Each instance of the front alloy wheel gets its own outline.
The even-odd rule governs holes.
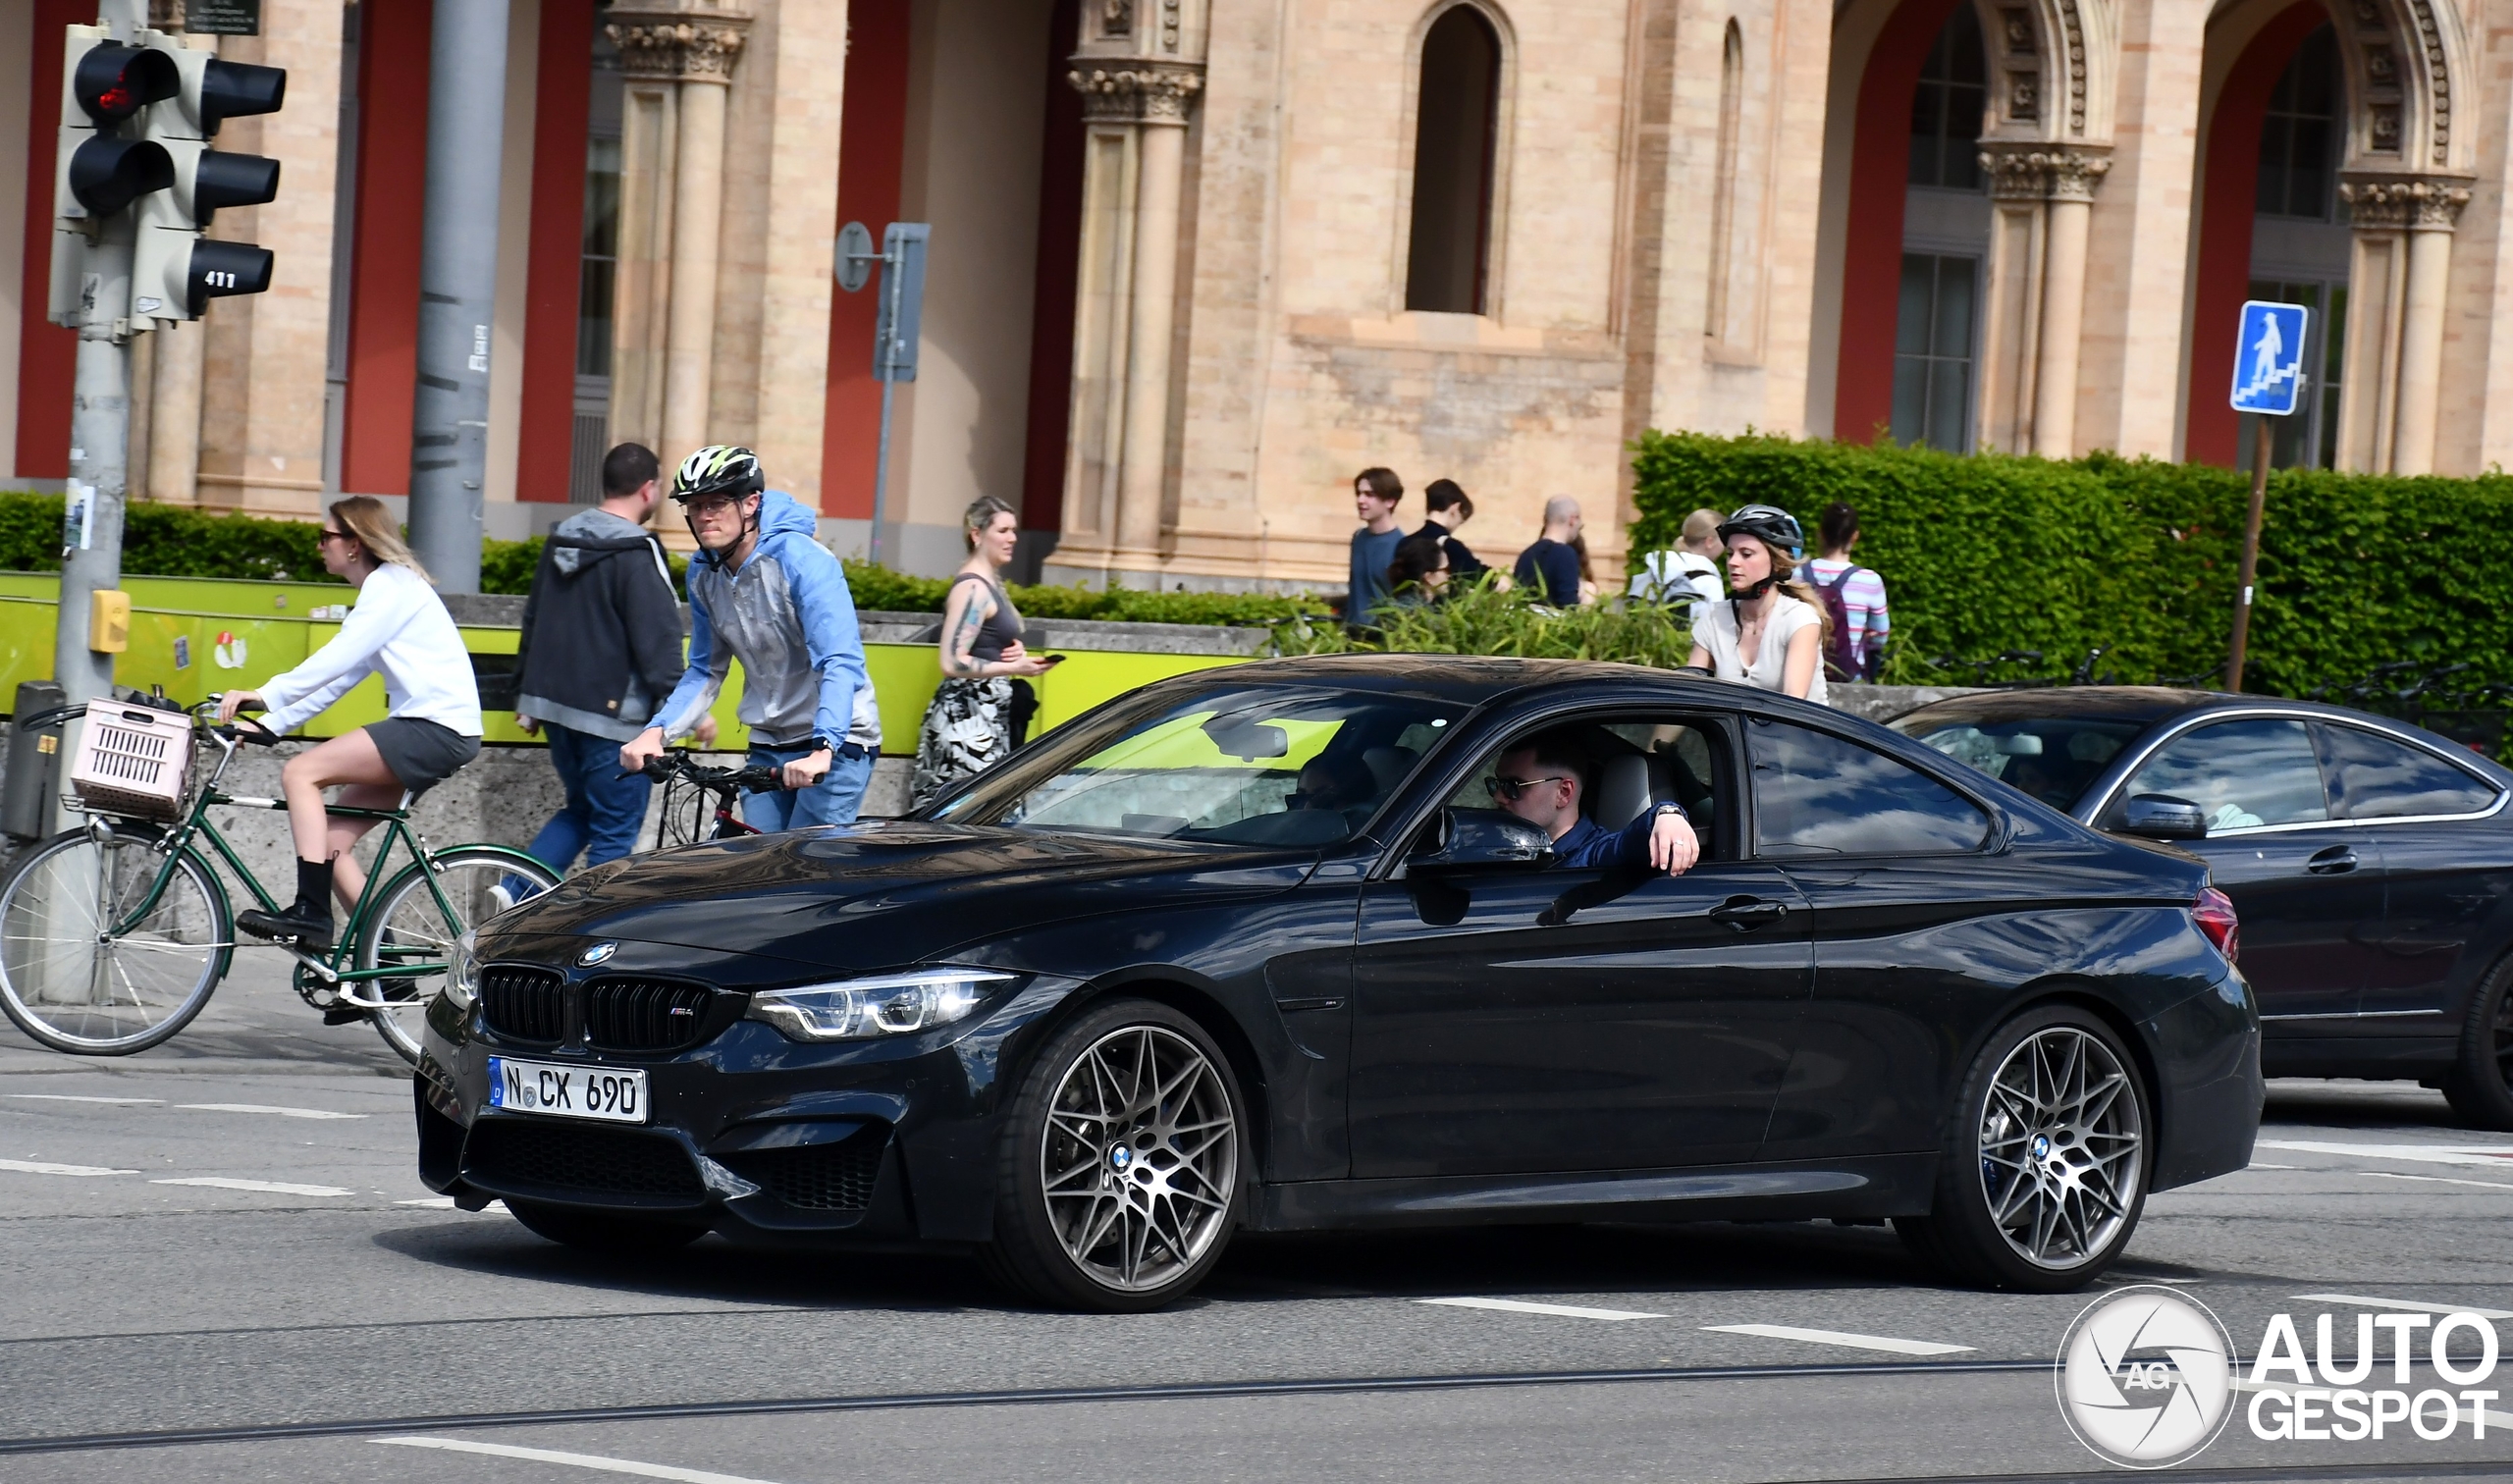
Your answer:
[[[2143,1204],[2147,1174],[2146,1090],[2133,1062],[2107,1027],[2079,1011],[2055,1008],[2030,1014],[2003,1029],[1977,1060],[1958,1107],[1932,1215],[1897,1222],[1916,1251],[1958,1278],[1995,1287],[2056,1292],[2080,1287],[2108,1267],[2125,1246]]]
[[[1108,1311],[1137,1311],[1157,1307],[1195,1287],[1217,1261],[1235,1221],[1240,1184],[1241,1105],[1223,1056],[1195,1022],[1166,1006],[1141,1001],[1113,1004],[1087,1015],[1059,1034],[1032,1066],[1009,1121],[1003,1194],[989,1265],[1014,1288],[1050,1303]]]

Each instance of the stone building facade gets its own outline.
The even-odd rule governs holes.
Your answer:
[[[882,397],[871,373],[873,298],[832,285],[833,238],[843,222],[933,224],[920,379],[898,391],[883,547],[906,566],[936,571],[957,560],[956,512],[983,494],[1022,508],[1026,562],[1049,575],[1187,587],[1340,586],[1357,469],[1386,463],[1415,487],[1448,476],[1476,498],[1468,542],[1503,559],[1531,538],[1547,495],[1583,500],[1600,576],[1620,571],[1630,438],[1651,426],[2245,462],[2252,441],[2226,405],[2238,303],[2272,296],[2313,307],[2307,411],[2274,429],[2278,463],[2463,474],[2513,461],[2513,343],[2493,353],[2513,277],[2504,226],[2513,71],[2469,0],[511,0],[488,489],[493,531],[515,536],[562,517],[609,441],[637,438],[673,460],[704,441],[749,442],[841,551],[867,545]],[[278,251],[276,288],[143,342],[134,456],[150,499],[309,516],[328,495],[407,490],[429,0],[263,0],[263,34],[194,42],[291,70],[287,109],[233,125],[221,143],[284,161],[279,201],[221,215],[217,231]],[[41,321],[62,25],[92,16],[79,0],[0,0],[0,473],[40,488],[66,473],[70,340]]]

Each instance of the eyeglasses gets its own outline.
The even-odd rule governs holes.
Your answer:
[[[702,496],[688,498],[681,501],[684,511],[692,515],[716,515],[737,508],[740,504],[740,498],[722,496]]]
[[[1520,798],[1529,789],[1539,784],[1567,780],[1563,775],[1555,775],[1526,779],[1517,779],[1495,775],[1485,781],[1489,793],[1497,800],[1515,801]]]
[[[347,541],[354,538],[349,533],[323,527],[318,534],[318,546],[323,543],[336,540]]]

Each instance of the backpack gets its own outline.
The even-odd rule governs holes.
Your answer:
[[[1881,667],[1882,645],[1872,646],[1863,661],[1853,655],[1849,613],[1845,592],[1847,580],[1865,569],[1851,564],[1829,582],[1809,570],[1807,577],[1824,610],[1828,623],[1824,644],[1824,662],[1828,681],[1844,683],[1871,680]]]

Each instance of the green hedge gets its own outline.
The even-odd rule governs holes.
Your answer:
[[[1276,625],[1274,648],[1281,655],[1393,652],[1622,662],[1673,668],[1685,663],[1692,646],[1690,620],[1684,607],[1644,604],[1590,605],[1558,610],[1542,605],[1531,588],[1500,591],[1488,577],[1476,585],[1457,584],[1434,606],[1395,606],[1380,610],[1381,627],[1371,634],[1355,635],[1338,622],[1294,618]]]
[[[2099,669],[2135,682],[2220,672],[2229,636],[2249,482],[2230,469],[2095,454],[2069,461],[1746,436],[1647,433],[1636,446],[1634,556],[1671,545],[1690,509],[1768,502],[1795,512],[1813,538],[1820,510],[1837,499],[1854,505],[1864,530],[1856,557],[1888,582],[1894,637],[1885,679],[1907,683],[1952,683],[1973,672],[1931,668],[1931,658],[1987,659],[2011,648],[2045,652],[2047,673],[2062,672],[2093,646],[2107,650]],[[2412,478],[2280,470],[2270,481],[2245,688],[2286,696],[2346,684],[2381,664],[2475,662],[2452,687],[2513,681],[2513,477]]]
[[[124,571],[144,575],[260,580],[334,581],[324,570],[315,545],[316,522],[210,513],[187,507],[134,501],[126,506]],[[1094,589],[1078,586],[1013,586],[1009,592],[1025,616],[1206,624],[1269,625],[1303,613],[1325,614],[1328,605],[1314,598]],[[51,571],[59,568],[65,502],[61,496],[0,492],[0,571]],[[843,563],[859,610],[939,612],[948,579],[915,577],[851,559]],[[527,594],[544,545],[539,538],[522,541],[484,540],[481,579],[484,594]],[[676,579],[685,572],[685,558],[671,558]]]

